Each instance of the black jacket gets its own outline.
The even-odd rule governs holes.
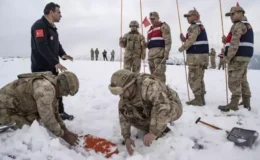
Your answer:
[[[46,69],[46,70],[55,68],[55,65],[59,63],[59,56],[61,57],[66,54],[62,47],[61,43],[60,45],[57,29],[54,25],[50,24],[47,19],[43,16],[42,18],[38,20],[32,25],[31,30],[31,64],[32,70],[39,69]]]

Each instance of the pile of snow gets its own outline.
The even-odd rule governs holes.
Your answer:
[[[121,160],[125,159],[132,160],[215,160],[228,160],[232,159],[237,160],[258,160],[260,151],[259,138],[256,142],[255,146],[251,149],[247,148],[243,149],[236,146],[227,140],[225,131],[217,131],[201,124],[194,124],[198,117],[205,121],[216,125],[225,129],[230,130],[234,127],[238,127],[255,130],[260,133],[260,116],[259,118],[260,104],[259,100],[260,90],[259,82],[260,76],[260,71],[249,70],[248,75],[249,82],[252,92],[252,109],[250,112],[241,107],[239,111],[235,112],[225,113],[220,112],[216,107],[220,104],[226,104],[225,81],[225,76],[223,70],[206,70],[205,80],[207,93],[206,96],[206,107],[200,107],[188,106],[184,103],[188,100],[185,81],[184,67],[171,65],[167,66],[167,84],[177,91],[183,104],[184,110],[182,117],[169,127],[173,130],[165,136],[154,142],[151,147],[145,147],[140,139],[136,140],[135,152],[133,156],[129,156],[126,151],[125,146],[121,145],[122,140],[118,118],[118,111],[117,109],[119,97],[111,95],[108,89],[108,86],[112,73],[120,68],[120,63],[116,62],[105,62],[79,61],[77,60],[73,62],[68,61],[62,62],[69,70],[74,72],[78,75],[80,82],[80,88],[79,92],[75,97],[64,97],[65,110],[76,117],[73,121],[65,121],[68,129],[80,135],[90,134],[110,140],[118,145],[120,153],[112,157],[113,160]],[[70,147],[61,139],[55,137],[51,134],[43,127],[36,122],[29,126],[25,126],[20,130],[14,132],[10,131],[0,134],[0,160],[24,159],[47,160],[99,160],[106,159],[104,156],[93,152],[85,152],[81,147]],[[15,79],[18,73],[30,72],[30,59],[13,59],[13,61],[4,62],[3,58],[0,61],[0,88]],[[134,135],[138,131],[133,128],[133,139],[136,139]],[[148,73],[148,66],[144,69]]]

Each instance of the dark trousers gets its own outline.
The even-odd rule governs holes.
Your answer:
[[[58,70],[57,72],[56,68],[36,68],[32,67],[31,70],[33,72],[40,72],[51,71],[54,75],[58,75]],[[63,113],[64,111],[64,106],[63,101],[61,96],[59,99],[58,97],[59,101],[59,113]]]

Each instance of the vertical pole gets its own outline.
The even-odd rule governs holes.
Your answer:
[[[121,0],[121,11],[120,24],[120,34],[122,38],[122,13],[123,9],[122,11],[123,5],[123,0]],[[122,69],[122,47],[120,47],[120,69]]]
[[[143,27],[142,22],[143,18],[142,13],[142,0],[140,0],[140,9],[141,21],[141,25],[140,23],[141,27],[142,34],[143,36]],[[143,62],[144,74],[145,72],[145,60],[144,58]],[[145,52],[145,54],[146,54],[146,53]]]

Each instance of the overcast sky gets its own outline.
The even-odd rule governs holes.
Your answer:
[[[120,36],[120,0],[52,0],[61,6],[62,19],[57,25],[61,43],[68,54],[73,56],[86,55],[90,55],[90,48],[98,48],[102,52],[105,48],[109,53],[114,48],[118,56],[120,49],[118,45],[118,40]],[[30,29],[33,23],[43,15],[43,10],[46,4],[52,1],[46,0],[0,0],[0,18],[1,22],[0,29],[0,56],[30,56]],[[185,34],[189,25],[182,15],[195,7],[200,12],[202,22],[206,28],[210,44],[210,47],[215,47],[218,51],[222,45],[221,40],[222,33],[220,17],[219,0],[179,0],[182,29]],[[143,10],[143,17],[148,16],[150,11],[158,11],[161,21],[168,23],[171,28],[173,44],[171,54],[178,54],[177,50],[181,44],[179,40],[179,26],[176,5],[176,0],[142,0]],[[246,11],[246,15],[255,32],[255,50],[260,52],[260,37],[260,23],[258,14],[260,5],[260,0],[240,0],[239,3]],[[137,20],[141,23],[140,12],[140,0],[123,0],[123,34],[129,31],[128,25],[131,20]],[[236,4],[237,0],[222,0],[223,10],[223,15],[230,10],[230,8]],[[232,24],[230,18],[224,17],[224,29],[226,35],[228,33]],[[143,29],[145,37],[149,27]]]

